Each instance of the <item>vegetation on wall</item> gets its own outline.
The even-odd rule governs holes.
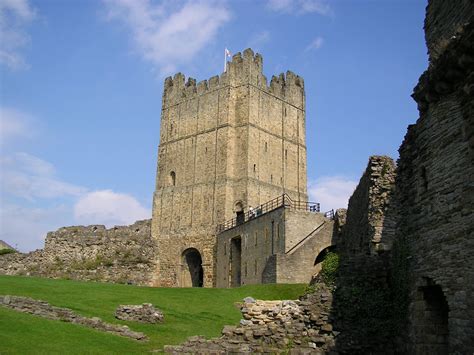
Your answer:
[[[10,254],[12,253],[16,253],[16,250],[8,248],[4,248],[6,249],[0,249],[0,255]]]
[[[322,279],[326,284],[326,285],[331,286],[335,284],[336,280],[337,272],[339,268],[339,255],[333,252],[329,252],[325,257],[322,263],[322,266],[320,274]]]

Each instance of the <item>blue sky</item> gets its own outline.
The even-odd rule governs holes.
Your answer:
[[[234,53],[250,46],[264,56],[264,74],[268,77],[290,69],[305,79],[307,106],[308,181],[311,199],[321,202],[324,210],[344,206],[372,154],[385,154],[395,158],[408,124],[414,123],[418,115],[415,104],[410,95],[421,73],[428,66],[422,27],[426,2],[419,0],[270,0],[255,1],[42,0],[1,0],[0,5],[0,65],[1,173],[0,238],[24,251],[42,247],[46,232],[65,225],[90,224],[128,224],[137,219],[150,218],[155,176],[163,79],[179,71],[200,81],[222,72],[224,47]]]

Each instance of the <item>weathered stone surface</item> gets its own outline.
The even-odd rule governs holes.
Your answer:
[[[215,286],[215,235],[217,225],[235,217],[237,211],[248,211],[250,206],[258,206],[286,192],[295,200],[307,201],[304,80],[290,71],[273,77],[269,84],[263,73],[263,60],[261,55],[247,49],[242,53],[234,55],[225,73],[197,83],[180,73],[166,79],[163,92],[156,186],[154,195],[152,236],[158,241],[159,281],[160,286],[193,286],[192,275],[202,273],[202,283],[205,288]],[[188,262],[185,251],[190,248],[197,250],[203,262],[196,266]]]
[[[192,353],[209,353],[217,348],[222,353],[236,352],[243,353],[279,353],[284,349],[291,350],[292,354],[324,353],[334,348],[335,344],[334,339],[336,332],[328,321],[327,316],[330,312],[333,298],[332,291],[322,284],[318,284],[315,291],[304,296],[299,300],[265,301],[246,298],[241,307],[242,317],[246,319],[237,326],[224,326],[221,338],[206,340],[199,337],[191,337],[184,343],[176,347],[166,346],[165,353],[178,353],[182,351]],[[318,314],[318,321],[325,317],[324,321],[313,322],[309,316]],[[325,335],[318,335],[321,331]]]
[[[341,237],[338,241],[338,248],[350,253],[375,254],[386,251],[391,249],[395,232],[396,218],[396,201],[393,197],[395,186],[395,165],[392,159],[386,156],[373,156],[369,158],[368,165],[357,187],[349,200],[349,204],[346,216],[343,216],[343,211],[338,211],[338,215],[342,218],[340,222],[345,226],[341,229]]]
[[[115,312],[115,316],[117,319],[129,321],[134,321],[146,323],[162,323],[164,320],[164,316],[162,312],[149,303],[145,303],[141,305],[121,305],[117,308]]]
[[[19,253],[0,255],[0,274],[11,275],[43,276],[48,277],[136,284],[141,285],[153,285],[155,276],[156,242],[151,237],[150,231],[151,221],[145,220],[136,222],[129,226],[118,226],[108,229],[100,225],[64,227],[48,234],[45,243],[45,248],[27,254]]]
[[[145,341],[148,340],[146,335],[140,332],[136,332],[129,329],[127,326],[108,323],[103,321],[97,317],[89,318],[79,315],[67,308],[63,308],[52,306],[47,302],[26,297],[6,295],[0,295],[0,305],[21,312],[31,314],[45,318],[78,324],[88,327],[126,337],[141,341]]]

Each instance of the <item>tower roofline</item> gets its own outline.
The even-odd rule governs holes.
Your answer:
[[[163,102],[163,106],[174,104],[183,100],[189,99],[226,86],[237,86],[245,84],[250,84],[266,92],[284,99],[292,96],[295,90],[301,91],[304,95],[304,81],[302,77],[289,70],[285,73],[281,73],[277,76],[273,75],[269,84],[263,72],[263,57],[258,53],[254,53],[253,49],[248,48],[242,52],[238,52],[232,56],[232,60],[227,63],[227,70],[219,75],[214,76],[208,79],[197,82],[193,77],[187,77],[181,72],[176,73],[173,77],[169,76],[164,80]]]

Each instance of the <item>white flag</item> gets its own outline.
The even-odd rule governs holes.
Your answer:
[[[224,72],[226,71],[227,67],[227,59],[228,57],[231,58],[231,52],[226,48],[225,47],[224,64]]]

